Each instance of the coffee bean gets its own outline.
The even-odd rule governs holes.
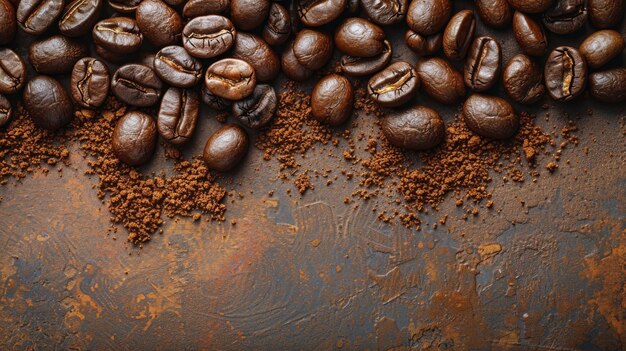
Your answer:
[[[245,61],[239,59],[227,58],[214,63],[207,69],[204,82],[208,90],[217,96],[231,100],[240,100],[250,95],[253,91],[256,85],[256,75],[253,67]]]
[[[550,8],[554,0],[508,0],[509,4],[517,10],[521,12],[533,14],[536,13],[540,13],[544,12]]]
[[[407,14],[407,23],[411,30],[421,35],[428,36],[435,34],[443,29],[450,18],[452,13],[452,4],[450,0],[413,0],[410,5]]]
[[[157,129],[156,124],[151,116],[139,111],[132,111],[127,113],[119,119],[114,129],[112,136],[112,151],[120,161],[132,166],[137,166],[146,163],[152,156],[156,147],[157,135]]]
[[[229,50],[233,45],[236,34],[236,30],[232,23],[228,18],[217,15],[209,15],[207,16],[197,17],[188,22],[183,29],[183,47],[192,55],[199,58],[211,58],[222,54]]]
[[[103,0],[74,0],[65,6],[60,18],[58,26],[61,33],[66,36],[73,37],[78,37],[89,33],[97,22],[103,6]]]
[[[235,39],[232,51],[232,57],[246,61],[255,69],[256,77],[259,82],[269,82],[274,80],[278,75],[280,71],[280,62],[278,57],[272,48],[261,38],[253,34],[239,32]]]
[[[8,0],[0,0],[0,45],[6,45],[10,43],[13,39],[16,33],[17,26],[15,9],[12,3]]]
[[[111,89],[117,98],[130,105],[142,107],[146,107],[151,106],[157,103],[161,95],[162,83],[154,71],[154,70],[147,66],[139,64],[127,64],[119,68],[112,77]]]
[[[162,47],[170,45],[178,44],[180,40],[183,27],[182,19],[177,12],[161,0],[143,0],[136,10],[136,21],[139,28],[144,37],[150,41],[155,47]]]
[[[417,54],[421,56],[429,56],[433,55],[441,49],[443,37],[443,33],[439,33],[429,36],[424,36],[413,31],[409,29],[405,34],[405,41],[408,47]]]
[[[488,26],[495,28],[504,28],[510,24],[513,16],[513,12],[507,0],[476,0],[475,3],[479,17]]]
[[[374,22],[381,25],[390,25],[399,23],[405,18],[408,10],[408,0],[361,0],[363,8],[368,17]]]
[[[105,61],[110,63],[121,64],[131,61],[136,57],[132,54],[121,54],[110,51],[96,44],[95,43],[94,48],[97,55],[101,57]]]
[[[44,32],[53,25],[53,24],[61,14],[64,4],[63,0],[21,0],[17,9],[16,15],[18,24],[23,31],[29,34],[36,35],[42,34]]]
[[[19,56],[12,50],[8,48],[0,48],[0,93],[5,94],[12,94],[17,92],[24,86],[26,77],[26,67],[20,56]]]
[[[469,52],[464,71],[464,80],[466,85],[473,90],[477,92],[483,92],[491,88],[500,76],[502,55],[500,46],[496,40],[490,37],[478,37],[473,42]]]
[[[92,33],[94,43],[111,52],[121,54],[127,54],[135,52],[139,49],[143,41],[143,36],[134,19],[123,17],[113,17],[98,22],[94,27]]]
[[[392,47],[389,41],[385,40],[385,50],[377,56],[369,58],[357,57],[347,55],[341,56],[340,65],[342,72],[352,76],[364,76],[373,74],[381,70],[390,62],[392,55]]]
[[[276,46],[284,44],[288,39],[291,33],[291,19],[288,11],[284,6],[277,3],[272,3],[270,10],[269,17],[262,31],[263,38],[269,45]]]
[[[419,79],[415,69],[405,61],[400,61],[393,64],[370,78],[367,88],[369,97],[383,107],[396,107],[405,104],[413,98],[419,86]]]
[[[443,140],[445,136],[445,124],[438,112],[430,108],[422,106],[415,106],[408,109],[391,114],[385,117],[381,123],[382,132],[386,138],[391,144],[404,149],[415,150],[425,150],[433,148],[440,144]]]
[[[380,27],[368,21],[361,18],[349,18],[342,22],[335,32],[334,41],[337,48],[345,54],[358,57],[372,57],[381,53],[384,49],[385,34]]]
[[[292,80],[297,81],[303,81],[308,79],[313,75],[314,71],[307,68],[303,65],[298,62],[294,53],[293,48],[293,41],[283,50],[281,57],[281,64],[282,70],[286,77]]]
[[[268,17],[271,4],[270,0],[231,0],[230,11],[230,18],[235,25],[239,30],[248,31],[252,30],[262,25],[267,18]]]
[[[226,124],[208,139],[204,149],[203,158],[208,168],[220,172],[225,172],[233,169],[241,162],[248,152],[249,138],[245,130],[238,125],[230,124]]]
[[[478,94],[474,94],[467,99],[463,106],[463,118],[468,128],[477,134],[484,137],[496,139],[507,139],[513,137],[516,133],[519,127],[519,119],[514,109],[506,100],[499,97]]]
[[[425,59],[419,60],[416,65],[416,70],[423,89],[428,95],[437,101],[444,104],[453,104],[459,101],[466,93],[463,78],[460,72],[456,71],[448,62],[438,57]]]
[[[546,52],[548,44],[546,35],[541,25],[528,16],[518,11],[516,11],[513,18],[513,29],[515,38],[523,52],[532,56],[541,56]]]
[[[453,16],[447,26],[443,35],[443,50],[445,55],[452,60],[460,60],[465,57],[474,36],[476,23],[473,11],[469,10],[462,10]]]
[[[135,11],[141,2],[143,0],[108,0],[108,2],[111,8],[116,11],[122,13],[130,14],[135,12]]]
[[[543,75],[538,65],[529,57],[523,54],[519,54],[510,59],[504,70],[503,77],[503,85],[508,95],[515,101],[522,104],[531,104],[539,100],[545,92],[545,87],[543,83]]]
[[[337,74],[330,74],[319,80],[314,87],[311,96],[311,112],[314,118],[320,122],[326,124],[333,126],[337,126],[342,124],[349,119],[353,111],[354,95],[353,87],[348,79]]]
[[[61,35],[55,35],[49,38],[31,43],[29,50],[29,61],[38,73],[47,74],[62,74],[70,72],[77,61],[88,54],[88,49],[83,43],[66,37]]]
[[[96,108],[102,106],[106,99],[109,92],[110,80],[110,74],[107,66],[100,60],[93,58],[86,57],[79,60],[74,66],[70,80],[70,90],[73,100],[78,104],[86,108]]]
[[[582,93],[585,87],[587,75],[587,66],[585,60],[575,48],[566,46],[562,46],[556,48],[550,53],[546,62],[544,73],[546,87],[549,94],[554,100],[561,101],[568,101],[573,99]]]
[[[10,102],[4,95],[0,94],[0,127],[3,127],[7,125],[11,120],[13,116],[13,109]]]
[[[346,0],[296,0],[297,4],[297,9],[300,21],[306,26],[313,27],[317,27],[331,22],[340,16],[348,4]]]
[[[626,2],[623,0],[588,0],[588,7],[591,23],[598,28],[607,28],[615,26],[621,22],[624,16],[626,9]]]
[[[333,51],[332,40],[327,34],[313,30],[305,29],[299,32],[296,37],[293,44],[293,52],[299,63],[308,69],[313,71],[321,69],[331,58]]]
[[[153,62],[155,73],[164,81],[170,85],[183,88],[187,88],[195,86],[200,80],[202,76],[202,64],[188,53],[182,46],[167,46],[159,51],[154,58]]]
[[[620,102],[622,103],[626,102],[626,68],[621,67],[593,73],[589,77],[591,96],[600,101],[614,103]]]
[[[63,86],[56,79],[46,76],[37,76],[30,80],[26,86],[23,93],[23,102],[26,110],[32,119],[39,127],[50,130],[57,130],[68,124],[71,120],[73,116],[73,106]]]
[[[202,84],[201,89],[201,97],[203,102],[211,108],[218,111],[224,111],[231,108],[232,101],[216,96],[206,89],[206,85]]]
[[[595,69],[603,66],[623,52],[623,51],[626,46],[625,40],[619,32],[612,30],[600,30],[589,35],[580,45],[579,49],[580,53],[584,58],[589,68]]]
[[[151,68],[156,72],[154,64],[154,61],[156,57],[156,53],[148,51],[149,52],[143,52],[139,53],[139,57],[136,59],[135,63],[137,63],[142,64]]]
[[[233,115],[239,122],[248,127],[254,129],[258,129],[268,124],[272,119],[277,108],[277,97],[274,89],[271,85],[258,84],[255,88],[252,94],[246,98],[238,101],[233,104],[232,111]]]
[[[230,0],[214,0],[210,1],[202,0],[189,0],[185,5],[182,12],[184,17],[188,18],[192,18],[209,15],[220,15],[225,13],[230,7]]]
[[[172,144],[183,144],[190,140],[195,130],[199,112],[199,99],[197,93],[191,90],[170,87],[166,92],[163,97],[159,111],[157,124],[159,135]]]
[[[558,34],[567,34],[572,33],[580,29],[587,22],[587,10],[585,0],[557,0],[554,4],[551,9],[544,13],[542,19],[545,26],[551,32]]]

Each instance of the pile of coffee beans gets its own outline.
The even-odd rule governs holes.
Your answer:
[[[480,136],[496,139],[511,139],[521,125],[513,104],[534,104],[547,93],[554,101],[572,101],[588,90],[592,97],[603,102],[622,103],[626,101],[626,67],[618,61],[626,46],[623,34],[613,29],[622,21],[626,7],[624,0],[474,0],[475,8],[456,11],[451,0],[115,0],[0,0],[0,126],[8,124],[14,113],[8,95],[22,93],[24,107],[38,127],[56,131],[71,122],[75,105],[85,109],[99,109],[110,94],[131,107],[117,122],[110,146],[120,161],[136,166],[150,161],[159,137],[170,144],[185,144],[194,136],[201,102],[218,111],[230,111],[237,124],[227,124],[208,138],[203,155],[208,168],[222,172],[231,170],[245,158],[249,145],[249,129],[261,129],[270,124],[278,106],[277,95],[272,84],[281,73],[293,81],[306,81],[329,65],[336,50],[340,53],[337,73],[325,74],[316,83],[311,94],[311,116],[322,123],[338,127],[351,117],[355,98],[353,82],[365,76],[368,96],[383,108],[389,109],[381,122],[382,133],[392,145],[411,150],[431,149],[442,142],[446,130],[443,119],[435,109],[414,104],[418,91],[443,104],[463,104],[462,113],[467,127]],[[421,57],[417,62],[392,61],[394,49],[383,27],[407,25],[405,44]],[[501,44],[487,33],[476,33],[478,20],[495,29],[511,27],[520,51],[504,64]],[[580,47],[558,46],[549,52],[547,30],[558,35],[575,34],[589,22],[597,30],[580,42]],[[20,57],[13,46],[18,29],[35,38],[30,45],[27,58]],[[508,100],[491,93],[499,83],[504,87]],[[27,61],[38,75],[28,79]],[[69,90],[57,79],[69,75]],[[145,113],[159,110],[155,117]],[[89,56],[94,51],[99,58]]]

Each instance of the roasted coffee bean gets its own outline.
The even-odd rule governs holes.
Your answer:
[[[453,16],[447,26],[443,35],[443,51],[448,58],[455,60],[460,60],[465,57],[473,39],[476,25],[475,17],[473,11],[469,10],[462,10]]]
[[[519,54],[510,59],[504,70],[503,77],[503,85],[508,95],[515,101],[522,104],[531,104],[539,100],[545,92],[545,87],[543,83],[543,75],[538,65],[529,57],[523,54]]]
[[[156,147],[157,135],[157,129],[156,124],[152,117],[140,111],[132,111],[127,113],[119,119],[114,129],[112,136],[112,150],[119,160],[129,165],[136,166],[146,163],[152,156]]]
[[[620,67],[621,68],[616,68],[591,74],[589,78],[591,96],[600,101],[604,102],[617,103],[617,102],[624,103],[626,102],[626,68]]]
[[[30,80],[26,86],[23,93],[23,102],[26,110],[32,119],[39,127],[50,130],[57,130],[68,124],[71,120],[73,116],[73,106],[65,90],[59,81],[53,78],[46,76],[37,76]]]
[[[437,57],[419,60],[416,65],[416,69],[423,89],[428,95],[437,101],[444,104],[454,104],[464,97],[466,92],[464,84],[463,77],[460,72],[456,71],[447,61]]]
[[[532,56],[541,56],[546,52],[548,44],[546,35],[541,25],[528,16],[518,11],[516,11],[513,18],[513,29],[516,40],[523,52]]]
[[[268,17],[271,4],[270,0],[231,0],[230,11],[230,18],[237,28],[237,29],[245,31],[253,30],[263,24]]]
[[[4,95],[0,94],[0,127],[3,127],[7,125],[11,120],[13,116],[13,110],[12,106],[10,102]]]
[[[97,55],[101,57],[104,61],[117,64],[125,63],[132,60],[136,57],[131,54],[121,54],[110,51],[96,44],[95,43],[94,48]]]
[[[407,22],[411,30],[421,35],[428,36],[435,34],[442,30],[452,15],[452,4],[450,0],[413,0],[410,5],[407,14]]]
[[[549,94],[554,100],[561,101],[568,101],[573,99],[583,92],[586,84],[587,74],[587,66],[585,60],[575,48],[566,46],[562,46],[556,48],[550,53],[546,62],[544,73],[546,87]]]
[[[140,47],[143,41],[143,36],[134,19],[123,17],[113,17],[98,22],[94,27],[92,33],[94,43],[111,52],[121,54],[128,54],[137,51]]]
[[[172,144],[183,144],[190,140],[195,130],[199,112],[199,99],[197,93],[191,90],[170,87],[166,92],[163,97],[159,111],[157,124],[159,135]]]
[[[588,9],[590,18],[593,25],[599,28],[607,28],[615,26],[620,23],[624,16],[626,9],[626,2],[623,0],[588,0]]]
[[[392,55],[392,47],[389,41],[385,40],[385,50],[377,56],[369,58],[356,57],[347,55],[342,56],[340,63],[341,70],[345,73],[352,76],[364,76],[373,74],[381,70],[390,62]]]
[[[87,56],[88,52],[87,46],[80,42],[61,35],[55,35],[49,38],[31,43],[29,50],[29,61],[38,73],[47,74],[62,74],[70,72],[77,61],[81,58]]]
[[[205,85],[202,83],[201,90],[201,97],[203,102],[211,108],[218,111],[224,111],[231,108],[232,101],[217,96],[213,94],[207,90]]]
[[[327,34],[313,30],[305,29],[299,32],[296,37],[293,44],[293,51],[298,62],[308,69],[315,71],[322,68],[331,58],[333,51],[332,39]]]
[[[351,115],[353,110],[354,96],[353,87],[348,79],[338,74],[330,74],[320,79],[315,85],[311,94],[311,112],[314,118],[320,122],[326,124],[333,126],[337,126],[344,123]]]
[[[567,34],[572,33],[580,29],[587,22],[587,10],[585,0],[557,0],[554,4],[552,8],[543,14],[543,22],[546,28],[550,31],[557,34]]]
[[[177,12],[161,0],[143,0],[136,10],[136,21],[139,28],[144,37],[150,41],[155,47],[162,47],[170,45],[178,44],[180,40],[183,27],[182,19]]]
[[[151,106],[157,103],[161,95],[162,83],[154,70],[147,66],[139,64],[129,64],[120,67],[115,73],[112,79],[111,89],[117,98],[130,105],[142,107],[146,107]]]
[[[192,18],[209,15],[220,15],[225,13],[230,7],[230,0],[214,0],[210,1],[202,0],[189,0],[185,5],[182,12],[184,17],[188,18]]]
[[[476,0],[475,3],[479,17],[488,26],[495,28],[504,28],[510,24],[513,16],[513,11],[507,0]]]
[[[17,24],[16,19],[16,14],[15,9],[12,3],[8,0],[0,0],[0,45],[6,45],[12,41],[16,33]]]
[[[281,57],[281,64],[282,70],[286,77],[292,80],[297,81],[303,81],[308,79],[313,75],[314,71],[307,68],[303,65],[297,60],[293,50],[293,42],[283,50]]]
[[[442,45],[443,37],[443,33],[439,33],[429,36],[424,36],[413,31],[409,29],[405,35],[405,41],[407,45],[410,49],[416,53],[421,56],[429,56],[433,55],[441,49]]]
[[[61,33],[66,36],[73,37],[78,37],[89,33],[97,22],[103,6],[103,0],[75,0],[66,5],[60,18],[58,26]]]
[[[278,56],[270,46],[261,38],[253,34],[239,32],[237,35],[231,53],[232,57],[246,61],[255,69],[256,77],[259,82],[269,82],[274,80],[278,75],[280,71],[280,62]]]
[[[239,59],[227,58],[214,63],[207,69],[204,82],[208,90],[217,96],[231,100],[240,100],[250,95],[253,91],[256,85],[256,75],[253,67],[245,61]]]
[[[483,92],[491,88],[498,79],[500,74],[502,57],[501,48],[498,42],[494,39],[490,37],[479,37],[474,40],[471,46],[465,66],[464,75],[464,80],[466,85],[473,90],[479,92]]]
[[[363,8],[368,17],[374,22],[381,25],[390,25],[399,23],[405,18],[408,10],[408,0],[361,0]]]
[[[230,49],[233,45],[236,34],[236,30],[232,23],[228,18],[217,15],[209,15],[207,16],[197,17],[188,22],[183,29],[183,47],[192,55],[199,58],[211,58],[222,54]]]
[[[391,144],[404,149],[415,150],[426,150],[435,147],[441,143],[445,136],[445,124],[438,112],[430,108],[422,106],[415,106],[403,111],[396,112],[385,117],[382,121],[381,126],[383,134]]]
[[[274,89],[271,85],[258,84],[255,88],[252,94],[248,97],[233,104],[232,109],[233,116],[242,124],[253,129],[258,129],[268,124],[272,119],[277,108],[277,97]]]
[[[346,0],[296,0],[297,4],[297,9],[300,21],[306,26],[313,27],[317,27],[331,22],[340,16],[348,4]]]
[[[21,0],[17,9],[16,16],[18,24],[23,31],[29,34],[36,35],[41,34],[51,27],[61,14],[64,4],[63,0]]]
[[[233,169],[241,162],[248,152],[249,138],[245,130],[240,126],[232,124],[226,124],[208,139],[204,149],[203,156],[205,162],[208,168],[219,172],[225,172]]]
[[[101,61],[94,58],[87,57],[79,60],[74,66],[70,80],[70,89],[71,95],[74,101],[81,106],[87,108],[99,108],[105,101],[109,92],[110,82],[110,74],[107,66]]]
[[[367,89],[369,97],[383,107],[396,107],[404,104],[410,101],[414,96],[419,86],[419,78],[414,68],[408,62],[400,61],[389,66],[369,79]]]
[[[270,45],[275,46],[284,44],[288,39],[291,33],[291,18],[288,11],[284,6],[277,3],[272,3],[270,10],[269,17],[263,29],[262,35],[264,40]]]
[[[202,76],[202,64],[188,53],[182,46],[167,46],[159,51],[154,58],[153,63],[154,70],[161,79],[172,86],[187,88],[194,86],[199,82]]]
[[[138,7],[142,0],[108,0],[108,2],[111,8],[118,12],[130,14],[135,12],[136,8]]]
[[[588,36],[580,45],[579,49],[580,53],[584,58],[589,68],[594,69],[602,67],[622,52],[626,46],[626,42],[619,32],[612,30],[600,30]]]
[[[19,56],[12,50],[8,48],[0,48],[0,93],[5,94],[12,94],[17,92],[24,86],[26,78],[26,68],[24,63],[20,56]]]
[[[467,99],[463,106],[463,118],[468,128],[477,134],[484,137],[496,139],[507,139],[512,137],[516,134],[519,127],[519,118],[514,109],[506,100],[499,97],[474,94]]]
[[[535,13],[540,13],[544,12],[550,8],[554,0],[508,0],[509,4],[517,10],[521,12],[534,14]]]
[[[335,32],[334,41],[337,48],[345,54],[358,57],[372,57],[380,54],[384,49],[385,34],[380,27],[362,18],[348,18],[340,24]]]

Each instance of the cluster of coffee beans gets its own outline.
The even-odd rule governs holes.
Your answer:
[[[342,54],[339,63],[342,74],[327,74],[316,83],[311,95],[311,115],[320,122],[335,126],[343,123],[352,115],[354,92],[350,77],[368,77],[367,90],[370,98],[384,108],[394,109],[382,120],[382,132],[392,144],[408,149],[421,150],[434,147],[443,140],[446,126],[436,110],[422,106],[402,107],[412,102],[419,89],[438,102],[449,104],[461,103],[469,89],[475,93],[465,100],[463,112],[467,126],[479,135],[499,139],[511,138],[517,131],[520,119],[507,99],[482,94],[493,88],[500,79],[510,99],[520,104],[532,104],[546,92],[558,102],[576,99],[589,85],[592,96],[604,102],[623,102],[626,98],[626,67],[602,69],[625,49],[624,37],[612,28],[622,20],[625,9],[624,0],[474,0],[478,16],[489,28],[511,27],[522,52],[503,66],[501,45],[493,37],[476,35],[476,12],[466,9],[454,13],[452,0],[305,0],[283,1],[257,0],[113,0],[71,0],[0,0],[0,46],[12,44],[18,28],[29,35],[40,36],[29,47],[28,60],[38,75],[27,81],[26,63],[12,48],[0,47],[0,127],[8,123],[12,113],[11,103],[3,94],[15,94],[23,89],[23,104],[36,124],[52,131],[67,125],[73,117],[73,104],[88,109],[101,108],[110,92],[126,104],[142,108],[160,105],[156,118],[138,110],[130,111],[116,123],[111,148],[120,160],[131,165],[141,165],[152,157],[158,136],[173,144],[184,144],[194,135],[201,102],[218,111],[230,110],[239,124],[227,124],[208,139],[203,156],[210,169],[228,172],[245,157],[249,144],[248,130],[266,127],[277,109],[277,95],[271,84],[281,71],[289,80],[306,81],[330,62],[336,47]],[[408,24],[404,43],[421,57],[417,64],[401,61],[391,63],[393,48],[382,27]],[[545,29],[557,34],[571,34],[581,29],[588,20],[599,30],[584,40],[579,48],[560,46],[549,53]],[[70,75],[70,95],[55,77]],[[466,60],[462,73],[451,62]],[[535,57],[547,56],[543,70]],[[90,41],[98,58],[90,57]],[[116,68],[111,76],[109,65]]]

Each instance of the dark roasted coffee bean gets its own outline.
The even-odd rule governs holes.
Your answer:
[[[546,62],[544,73],[546,87],[549,94],[552,98],[558,101],[568,101],[573,99],[583,92],[586,84],[587,74],[587,66],[585,60],[575,48],[566,46],[562,46],[556,48],[550,53]]]
[[[362,18],[349,18],[342,22],[335,32],[334,41],[337,48],[345,54],[358,57],[372,57],[378,55],[384,50],[385,46],[384,42],[385,38],[385,34],[380,27]]]
[[[452,4],[450,0],[413,0],[410,5],[407,14],[407,22],[411,30],[421,35],[428,36],[435,34],[443,29],[450,18],[452,13]]]
[[[544,12],[550,8],[554,0],[508,0],[509,4],[519,11],[526,13],[531,13],[531,14]]]
[[[440,103],[451,104],[458,102],[464,96],[466,91],[461,73],[457,71],[446,61],[437,57],[419,60],[416,65],[416,69],[423,89],[428,95]]]
[[[16,33],[17,24],[16,19],[16,14],[15,9],[12,3],[8,0],[0,0],[0,45],[6,45],[12,41]]]
[[[369,79],[367,89],[369,97],[383,107],[397,107],[410,101],[414,96],[419,86],[419,78],[414,68],[408,62],[400,61],[389,66]]]
[[[594,69],[602,67],[618,55],[621,54],[626,46],[626,42],[620,33],[614,30],[600,30],[588,36],[580,45],[579,49],[580,53],[584,58],[589,68]]]
[[[546,28],[550,31],[557,34],[567,34],[572,33],[580,29],[587,22],[587,10],[585,0],[557,0],[554,4],[552,8],[543,14],[543,22]]]
[[[306,26],[313,27],[321,26],[331,22],[340,16],[346,7],[348,1],[344,0],[296,0],[298,13],[300,21]]]
[[[215,110],[220,111],[224,111],[231,108],[232,102],[233,101],[219,97],[213,94],[207,90],[205,85],[202,83],[201,90],[201,96],[202,100],[206,105]]]
[[[256,75],[253,67],[245,61],[239,59],[227,58],[216,62],[211,65],[206,72],[204,83],[209,91],[217,96],[231,100],[240,100],[250,95],[253,91],[256,85]]]
[[[345,73],[352,76],[363,76],[373,74],[381,70],[390,62],[392,55],[392,47],[389,41],[385,40],[385,50],[377,56],[369,58],[356,57],[347,55],[342,56],[340,63],[341,70]]]
[[[590,18],[593,25],[599,28],[607,28],[615,26],[621,22],[624,16],[626,9],[626,1],[622,0],[588,0],[588,9]]]
[[[166,92],[163,97],[159,111],[157,124],[159,135],[172,144],[183,144],[190,140],[195,130],[199,112],[199,99],[197,93],[191,90],[170,87]]]
[[[410,49],[416,53],[421,56],[429,56],[433,55],[441,49],[442,45],[443,33],[438,33],[427,37],[417,33],[409,29],[405,34],[405,41],[407,45]]]
[[[502,55],[500,46],[496,40],[490,37],[479,37],[474,40],[471,46],[465,66],[464,75],[464,80],[467,86],[473,90],[479,92],[485,91],[491,88],[498,79],[500,74]]]
[[[342,124],[349,119],[353,111],[354,95],[353,87],[348,79],[337,74],[330,74],[320,79],[315,85],[311,94],[311,112],[314,118],[320,122],[328,125],[335,126]]]
[[[103,5],[103,0],[75,0],[66,5],[59,20],[59,29],[62,34],[71,37],[77,37],[89,33],[97,22]]]
[[[233,45],[236,34],[236,30],[232,23],[228,18],[217,15],[209,15],[207,16],[197,17],[188,22],[183,29],[183,45],[188,52],[192,55],[199,58],[211,58],[222,54],[230,49]]]
[[[233,115],[239,122],[248,127],[254,129],[258,129],[268,124],[272,119],[277,108],[277,97],[274,89],[271,85],[258,84],[255,88],[252,94],[246,98],[233,103],[232,110]]]
[[[135,52],[139,49],[143,41],[143,36],[134,19],[123,17],[113,17],[98,22],[94,27],[92,33],[94,43],[111,52],[121,54],[127,54]]]
[[[271,4],[270,0],[231,0],[230,11],[230,18],[237,28],[239,30],[247,31],[255,29],[264,23],[268,16]]]
[[[467,99],[463,106],[463,118],[468,128],[477,134],[484,137],[496,139],[507,139],[513,137],[516,133],[519,127],[519,118],[514,109],[506,100],[499,97],[474,94]]]
[[[455,60],[460,60],[465,57],[473,39],[476,25],[475,17],[473,11],[469,10],[462,10],[453,16],[447,26],[443,35],[443,51],[448,58]]]
[[[47,74],[60,74],[69,73],[72,69],[75,63],[81,58],[87,56],[88,52],[87,46],[80,42],[61,35],[55,35],[49,38],[31,43],[29,50],[29,61],[38,73]]]
[[[121,54],[110,51],[99,45],[95,44],[94,49],[97,55],[101,57],[105,61],[111,63],[119,64],[128,62],[134,59],[136,57],[133,55],[125,54]]]
[[[399,23],[405,18],[408,10],[408,0],[361,0],[363,8],[368,17],[374,22],[381,25],[390,25]]]
[[[426,150],[435,147],[441,143],[445,136],[445,125],[443,120],[437,111],[427,107],[421,106],[415,106],[408,109],[394,113],[385,117],[382,121],[381,125],[382,131],[386,138],[391,144],[404,149],[415,150]]]
[[[12,94],[17,92],[24,86],[26,78],[26,68],[24,63],[20,57],[12,50],[8,48],[0,48],[0,93],[5,94]]]
[[[622,67],[594,73],[590,75],[589,80],[591,95],[596,99],[603,102],[618,103],[626,103],[626,68]]]
[[[59,81],[53,78],[46,76],[37,76],[30,80],[26,86],[23,93],[23,102],[26,110],[32,119],[39,127],[50,130],[57,130],[68,124],[71,120],[73,116],[73,106],[65,90]]]
[[[307,68],[303,65],[297,60],[293,50],[293,41],[283,50],[281,57],[281,64],[282,70],[286,77],[292,80],[297,81],[303,81],[308,79],[313,75],[314,71]]]
[[[75,64],[71,74],[70,85],[71,96],[76,103],[86,108],[96,108],[101,106],[105,101],[109,92],[110,82],[110,75],[107,65],[98,59],[86,57],[81,59]]]
[[[293,44],[293,51],[298,62],[308,69],[315,71],[322,68],[331,58],[333,51],[332,39],[327,34],[314,30],[304,29],[299,32],[296,37]]]
[[[112,136],[112,150],[119,160],[131,166],[137,166],[146,163],[152,156],[156,147],[157,135],[157,127],[152,117],[142,112],[136,111],[128,112],[119,119],[114,129]]]
[[[546,35],[541,25],[528,16],[518,11],[516,11],[513,18],[513,29],[516,40],[523,52],[532,56],[541,56],[546,52],[548,44]]]
[[[288,11],[284,6],[274,2],[271,6],[269,16],[267,22],[264,27],[262,32],[263,38],[269,45],[276,46],[284,44],[288,39],[291,33],[291,18]]]
[[[37,35],[41,34],[51,27],[61,14],[64,4],[63,0],[21,0],[16,13],[17,21],[22,30],[28,34]]]
[[[180,40],[183,27],[182,19],[178,13],[163,1],[159,0],[143,0],[136,10],[136,21],[139,28],[144,37],[150,41],[155,47],[162,47],[170,45],[178,44]]]
[[[231,53],[232,57],[246,61],[255,69],[256,77],[259,82],[269,82],[274,80],[278,75],[280,71],[280,62],[278,56],[270,46],[261,38],[253,34],[244,33],[240,32],[236,37]]]
[[[108,2],[111,8],[118,12],[130,14],[135,12],[136,9],[141,2],[143,0],[108,0]]]
[[[7,125],[11,120],[13,116],[13,110],[12,106],[10,102],[4,95],[0,94],[0,127],[3,127]]]
[[[188,88],[197,84],[200,80],[202,76],[202,64],[188,53],[182,46],[168,46],[159,51],[154,58],[153,65],[155,71],[162,80],[169,84],[177,87]]]
[[[230,0],[214,0],[210,1],[202,0],[189,0],[185,5],[182,12],[184,17],[188,18],[192,18],[209,15],[220,15],[225,13],[230,7]]]
[[[495,28],[504,28],[510,24],[513,16],[513,11],[507,0],[476,0],[475,3],[479,17],[488,26]]]
[[[162,83],[154,70],[147,66],[139,64],[129,64],[120,67],[115,73],[112,79],[111,89],[117,98],[130,105],[142,107],[146,107],[151,106],[157,103],[161,95]]]
[[[503,77],[503,85],[508,95],[515,101],[522,104],[531,104],[539,100],[545,92],[545,87],[543,83],[543,75],[538,65],[529,57],[523,54],[519,54],[510,59],[504,70]]]
[[[225,172],[233,169],[241,162],[248,152],[249,138],[245,130],[240,126],[232,124],[227,124],[214,133],[207,141],[204,149],[203,156],[205,162],[208,168],[219,172]]]

